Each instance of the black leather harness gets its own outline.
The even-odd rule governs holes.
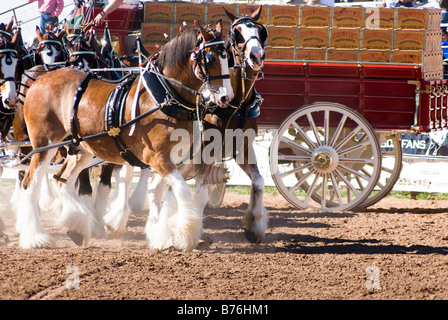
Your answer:
[[[130,165],[148,169],[149,166],[138,159],[134,154],[127,146],[120,136],[121,130],[116,130],[124,125],[124,116],[127,97],[134,81],[136,77],[132,76],[127,78],[120,83],[116,87],[109,96],[105,110],[105,130],[111,133],[110,135],[116,145],[119,152],[123,159],[127,161]],[[116,135],[114,132],[115,129]]]
[[[91,136],[83,137],[80,136],[77,124],[77,116],[79,104],[83,94],[84,94],[91,79],[96,78],[102,78],[89,71],[80,84],[75,94],[71,120],[72,144],[77,147],[80,142],[108,135],[112,138],[116,145],[120,154],[130,165],[148,169],[149,166],[138,159],[127,146],[120,135],[124,128],[153,113],[158,110],[160,110],[169,116],[181,120],[197,120],[198,113],[195,106],[185,101],[160,74],[152,72],[146,70],[143,74],[143,79],[146,83],[146,87],[150,89],[149,93],[157,107],[145,113],[140,115],[131,121],[125,122],[124,117],[126,105],[126,101],[130,90],[136,78],[135,74],[128,77],[118,84],[109,96],[105,110],[104,121],[104,126],[105,132]],[[199,117],[202,118],[205,114],[205,108],[201,107]]]
[[[143,76],[148,88],[150,89],[150,95],[155,103],[162,106],[161,111],[168,116],[181,120],[189,120],[193,121],[198,120],[196,109],[196,106],[184,100],[160,74],[156,72],[152,72],[146,71]],[[205,108],[200,106],[200,118],[202,119],[205,114]]]

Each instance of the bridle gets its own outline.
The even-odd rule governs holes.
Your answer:
[[[11,64],[13,58],[17,58],[18,56],[18,54],[16,50],[12,49],[0,49],[0,55],[6,55],[6,62],[7,64]],[[0,80],[0,86],[4,84],[6,82],[11,81],[15,83],[16,82],[15,77],[7,77]]]
[[[0,37],[0,42],[3,46],[7,47],[3,49],[0,49],[0,56],[3,56],[2,59],[5,58],[5,63],[11,66],[13,62],[13,58],[19,60],[19,56],[17,50],[8,48],[7,49],[8,43],[8,41],[1,34]],[[12,76],[6,77],[0,80],[0,86],[2,86],[7,82],[13,82],[16,86],[16,91],[17,89],[16,80],[15,76],[17,75],[15,74]],[[10,108],[6,106],[4,106],[0,112],[3,115],[9,116],[15,113],[16,108]],[[17,64],[16,67],[15,72],[16,74],[17,70]],[[5,110],[11,110],[7,112]],[[0,32],[1,33],[6,33],[4,32]]]
[[[257,40],[264,49],[264,43],[268,36],[268,32],[265,26],[253,20],[252,17],[243,15],[242,17],[234,21],[230,27],[227,47],[232,47],[233,63],[232,68],[241,70],[241,78],[242,96],[241,100],[237,106],[229,105],[235,109],[235,113],[240,108],[247,99],[256,81],[260,80],[264,77],[262,72],[260,70],[252,80],[246,77],[247,58],[245,54],[245,50],[249,41],[253,39]],[[244,23],[249,28],[257,27],[259,31],[257,36],[253,35],[247,39],[243,39],[244,43],[240,46],[238,43],[237,36],[235,29],[237,26]],[[245,79],[253,82],[247,91],[246,88]],[[260,73],[262,77],[259,77]],[[236,59],[238,57],[241,59]]]
[[[70,43],[72,47],[73,47],[77,45],[79,50],[72,52],[69,50],[69,58],[72,57],[76,57],[76,60],[73,62],[69,62],[72,64],[76,63],[79,64],[80,62],[81,57],[85,56],[89,56],[92,57],[95,62],[97,66],[95,67],[99,68],[99,64],[98,57],[96,53],[97,52],[91,51],[88,47],[86,42],[84,38],[85,37],[84,32],[79,33],[69,34],[66,37],[67,39]]]
[[[250,17],[245,15],[233,22],[229,30],[229,34],[231,46],[234,48],[234,54],[243,58],[243,60],[247,59],[244,54],[247,44],[250,40],[254,39],[258,41],[262,47],[264,47],[264,43],[268,37],[268,33],[267,28],[263,25],[255,21]],[[248,27],[251,28],[255,27],[259,29],[258,36],[252,36],[247,39],[243,39],[245,40],[242,46],[238,45],[237,34],[235,33],[235,29],[239,24],[244,24]]]
[[[43,40],[37,44],[36,54],[40,54],[44,51],[47,46],[50,47],[54,47],[56,51],[61,53],[62,54],[62,58],[61,62],[57,62],[53,64],[64,64],[66,63],[65,58],[67,55],[67,53],[62,43],[54,38],[56,38],[55,34],[49,33],[48,34],[49,39]]]
[[[230,79],[230,74],[222,74],[218,76],[211,76],[208,69],[213,68],[215,58],[211,52],[206,52],[206,48],[212,47],[218,44],[219,53],[221,58],[226,59],[227,57],[226,51],[224,47],[224,41],[222,41],[219,32],[215,30],[210,30],[214,33],[214,37],[208,41],[204,41],[203,36],[199,37],[197,41],[196,46],[191,55],[190,59],[195,62],[194,67],[194,71],[197,67],[202,79],[202,80],[211,92],[213,92],[210,87],[211,81],[215,80],[226,79]],[[201,58],[202,64],[199,64],[199,57]]]

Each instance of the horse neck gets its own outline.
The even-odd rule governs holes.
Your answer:
[[[163,74],[167,77],[176,81],[180,83],[184,86],[193,90],[198,91],[200,90],[203,84],[201,80],[197,78],[189,64],[189,60],[186,60],[179,63],[175,66],[171,68],[163,68]],[[179,95],[186,101],[192,104],[196,104],[196,95],[187,89],[178,86],[174,83],[168,81],[171,86],[176,92]],[[186,68],[186,64],[188,67]]]

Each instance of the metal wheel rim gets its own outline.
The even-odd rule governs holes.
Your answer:
[[[392,190],[394,186],[398,179],[399,179],[403,164],[402,161],[403,155],[400,136],[399,135],[395,135],[391,138],[393,146],[393,150],[385,150],[384,151],[382,147],[381,153],[382,161],[380,177],[377,182],[375,189],[379,188],[378,193],[374,190],[359,206],[359,208],[366,208],[376,203],[388,195]]]

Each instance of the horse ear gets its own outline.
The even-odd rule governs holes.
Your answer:
[[[56,38],[59,40],[57,41],[62,41],[63,36],[66,34],[66,30],[65,28],[61,30],[60,30],[56,36]]]
[[[36,32],[39,43],[40,42],[43,40],[43,36],[42,34],[39,26],[36,26]]]
[[[13,45],[14,49],[18,50],[20,47],[20,42],[19,40],[20,34],[21,33],[17,32],[13,35],[11,43]]]
[[[232,24],[236,19],[236,18],[233,14],[228,11],[223,7],[223,9],[225,13],[229,19]]]
[[[205,42],[210,41],[212,39],[212,35],[207,32],[198,21],[194,21],[194,23],[199,29]]]
[[[260,5],[260,7],[252,13],[250,17],[255,21],[257,21],[259,18],[261,14],[262,9],[262,5]]]
[[[14,16],[12,16],[10,21],[6,27],[6,31],[11,32],[12,32],[14,20]]]
[[[71,33],[68,31],[70,30],[69,27],[68,23],[66,20],[64,24],[64,29],[67,34]]]
[[[219,20],[218,21],[215,27],[215,28],[219,33],[221,36],[222,32],[222,21],[221,19]]]

